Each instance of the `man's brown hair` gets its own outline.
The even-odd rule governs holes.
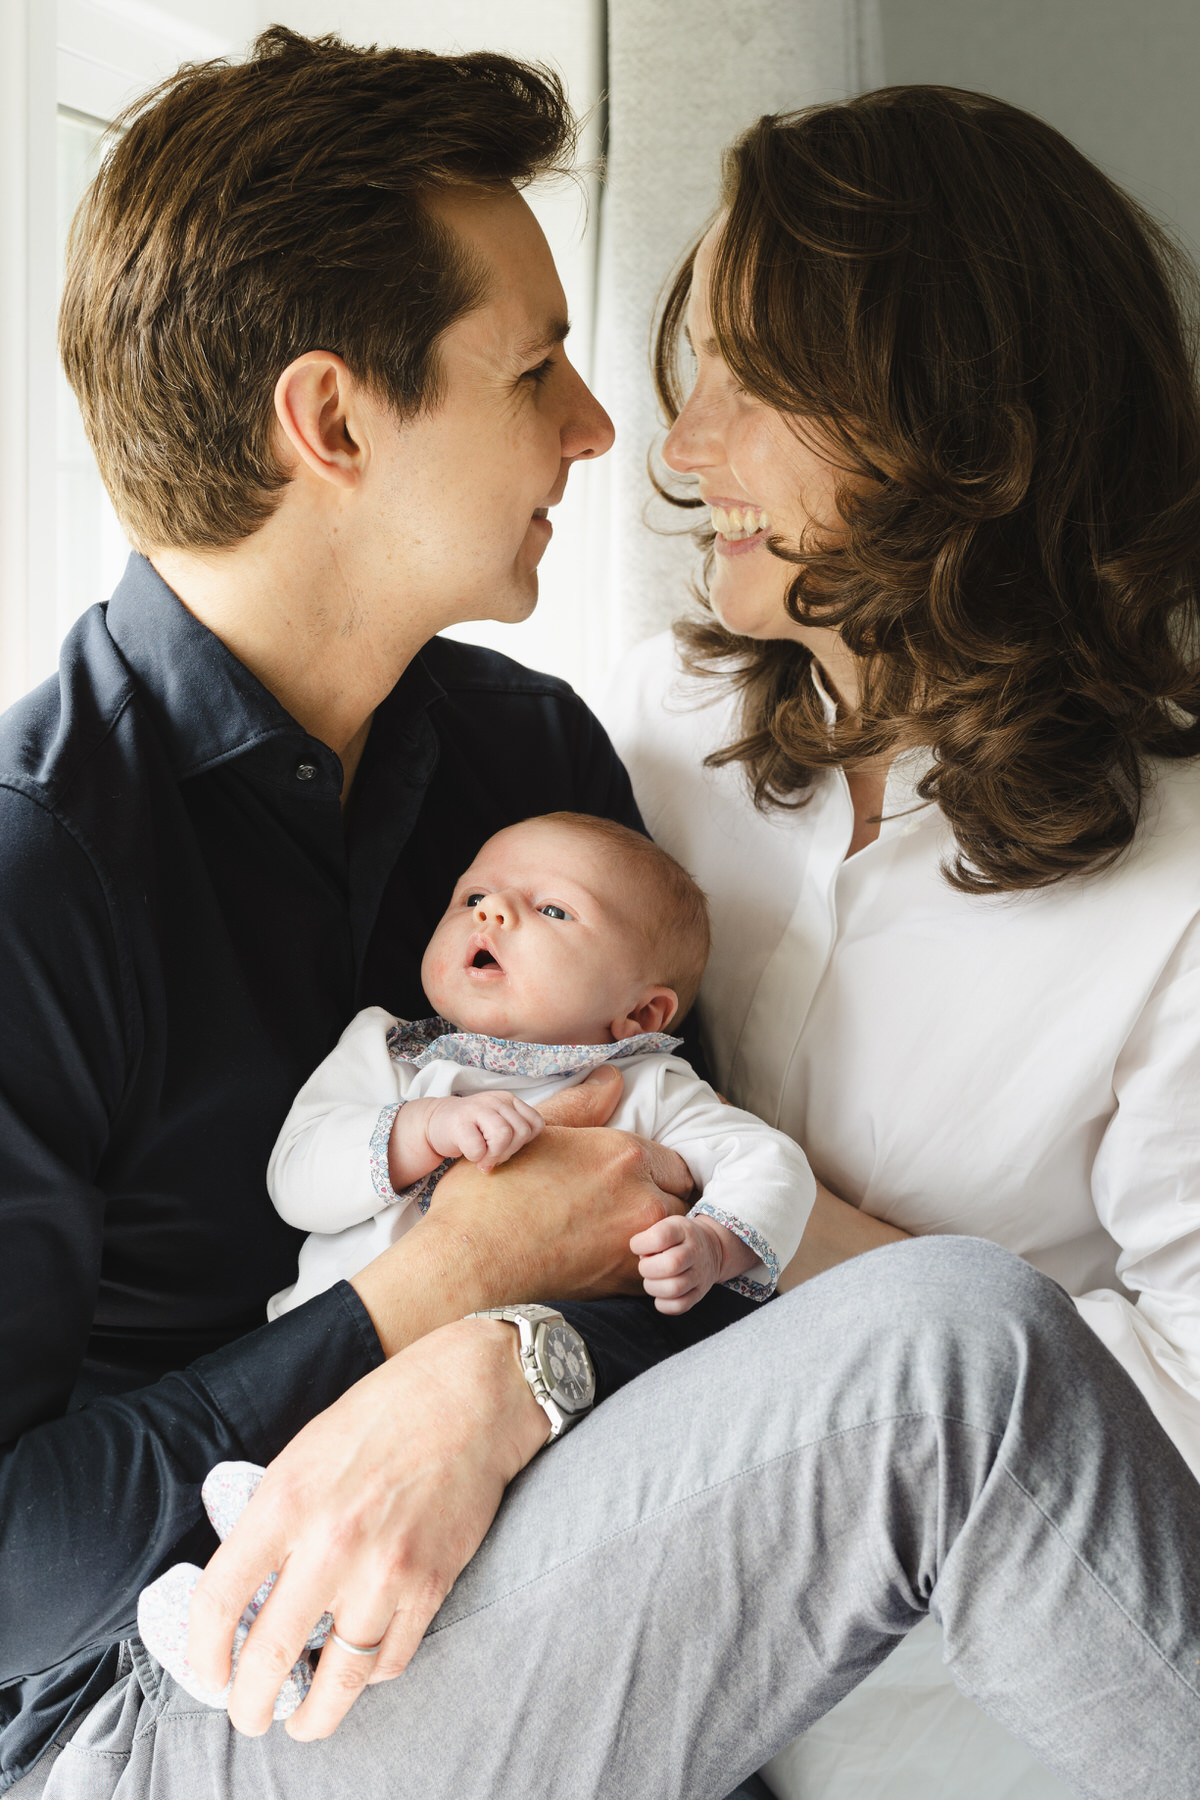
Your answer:
[[[259,37],[247,62],[187,65],[118,120],[111,148],[73,223],[60,321],[60,349],[103,478],[123,526],[137,546],[222,547],[248,536],[271,514],[287,477],[273,452],[273,391],[280,372],[305,350],[333,351],[404,418],[439,399],[438,337],[483,298],[483,273],[422,203],[431,190],[450,185],[517,185],[569,167],[576,127],[554,72],[490,53],[443,56],[416,50],[353,48],[332,35],[310,39],[276,26]]]
[[[940,805],[957,838],[951,883],[985,894],[1034,888],[1108,865],[1134,837],[1151,759],[1200,755],[1200,416],[1196,364],[1196,271],[1145,211],[1048,124],[996,98],[938,87],[896,87],[793,114],[763,117],[729,152],[710,300],[715,338],[738,383],[776,410],[817,424],[848,473],[837,503],[846,528],[835,544],[769,542],[796,571],[785,604],[796,622],[837,628],[862,665],[861,707],[829,730],[801,643],[739,639],[709,617],[682,628],[692,665],[732,679],[743,695],[742,734],[709,761],[745,764],[758,805],[802,805],[818,769],[924,744],[935,760],[919,792]],[[657,350],[658,386],[670,417],[680,410],[679,347],[694,251],[668,295]]]
[[[629,909],[640,931],[652,965],[651,979],[675,990],[678,1006],[666,1025],[679,1025],[693,1004],[712,948],[710,918],[707,897],[684,866],[650,838],[622,824],[602,816],[560,810],[526,822],[562,825],[601,840],[610,862],[627,875],[638,891],[638,903]]]

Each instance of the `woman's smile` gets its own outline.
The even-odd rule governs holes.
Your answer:
[[[730,556],[743,555],[766,543],[772,526],[765,508],[744,501],[725,499],[708,499],[717,555]]]

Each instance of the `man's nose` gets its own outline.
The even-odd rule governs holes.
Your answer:
[[[615,434],[612,420],[573,366],[570,372],[574,379],[565,418],[560,428],[561,452],[564,461],[572,462],[604,455],[612,446]]]

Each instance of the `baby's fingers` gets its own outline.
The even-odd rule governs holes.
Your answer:
[[[479,1166],[484,1173],[504,1163],[540,1133],[545,1122],[536,1110],[512,1096],[504,1095],[493,1111],[479,1123],[487,1144],[487,1152]]]
[[[630,1238],[629,1248],[632,1254],[641,1258],[655,1256],[686,1244],[688,1237],[686,1218],[676,1215],[669,1215]]]

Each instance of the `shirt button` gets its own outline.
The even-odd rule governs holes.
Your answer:
[[[295,771],[296,779],[304,782],[311,781],[317,775],[317,768],[315,764],[309,761],[301,761],[297,766]]]

